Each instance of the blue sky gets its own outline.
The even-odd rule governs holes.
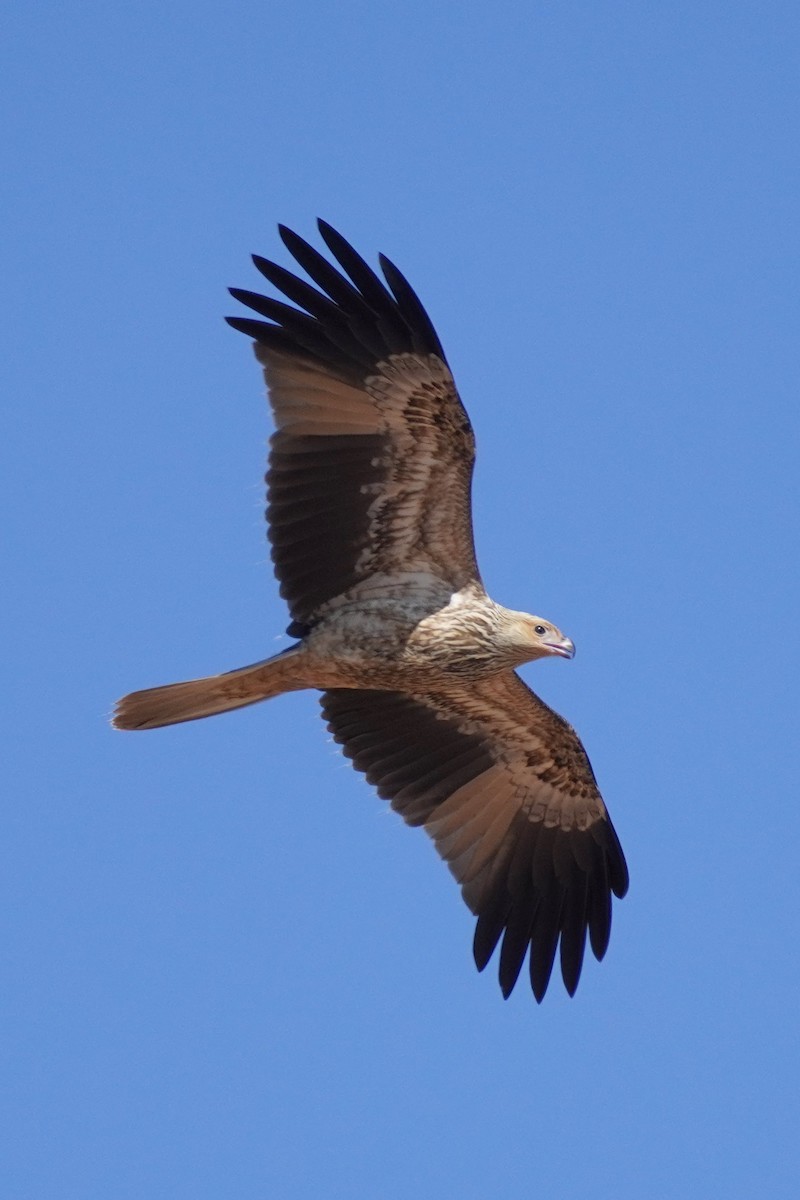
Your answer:
[[[17,4],[4,36],[4,363],[6,785],[2,869],[2,1193],[17,1200],[262,1197],[616,1197],[794,1196],[800,1168],[797,759],[798,7],[788,3],[318,3],[167,3]],[[141,735],[113,733],[106,722],[113,700],[129,689],[236,667],[280,649],[286,616],[269,568],[262,517],[267,407],[246,340],[225,326],[226,286],[257,287],[250,251],[281,259],[277,220],[310,237],[318,213],[337,225],[371,262],[382,249],[407,273],[434,318],[479,438],[474,523],[484,577],[497,600],[550,617],[577,642],[577,659],[526,668],[525,678],[581,732],[626,851],[632,876],[603,965],[588,961],[574,1001],[554,984],[540,1008],[522,987],[504,1004],[492,968],[479,977],[471,962],[472,920],[429,843],[390,812],[332,746],[308,693],[208,721]]]

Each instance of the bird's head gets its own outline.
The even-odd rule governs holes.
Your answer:
[[[575,644],[550,622],[542,618],[525,613],[508,611],[507,635],[520,654],[520,663],[554,655],[571,659],[575,653]]]

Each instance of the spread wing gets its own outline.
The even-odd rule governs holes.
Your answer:
[[[473,954],[480,971],[487,965],[502,935],[498,978],[506,998],[513,989],[528,950],[531,986],[538,1002],[547,990],[559,939],[561,970],[568,993],[574,994],[580,977],[587,930],[595,958],[602,959],[609,941],[612,893],[621,899],[628,887],[627,866],[583,747],[571,727],[531,692],[515,672],[506,672],[457,691],[411,696],[382,691],[328,690],[321,699],[329,730],[355,765],[410,825],[423,825],[458,882],[467,905],[477,917]]]
[[[448,594],[479,578],[473,547],[470,496],[475,441],[436,333],[417,296],[395,266],[381,255],[385,284],[337,232],[321,221],[318,228],[342,272],[290,230],[279,227],[284,243],[320,290],[272,262],[254,257],[257,268],[293,305],[234,288],[232,295],[269,320],[228,318],[231,325],[255,339],[257,357],[263,365],[277,430],[271,440],[267,512],[275,571],[297,627],[312,626],[339,596],[377,595],[389,584],[395,597],[405,589],[433,586]]]

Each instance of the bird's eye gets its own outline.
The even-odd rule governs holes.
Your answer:
[[[547,632],[544,626],[538,623],[534,628],[535,634],[542,636]]]

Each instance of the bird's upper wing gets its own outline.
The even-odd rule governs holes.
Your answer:
[[[416,697],[385,691],[328,690],[322,697],[323,714],[333,735],[356,766],[410,825],[424,825],[460,885],[465,902],[478,918],[473,948],[478,969],[485,968],[502,934],[499,974],[503,994],[510,995],[530,945],[530,980],[539,1002],[547,989],[559,938],[561,969],[567,990],[573,995],[580,976],[587,930],[595,957],[604,956],[610,935],[612,893],[621,898],[628,888],[627,866],[583,747],[571,727],[531,692],[515,672],[506,672],[460,689]]]
[[[268,517],[273,558],[282,593],[298,626],[313,625],[329,602],[343,594],[364,595],[389,583],[395,596],[405,587],[424,587],[428,581],[451,592],[478,578],[472,538],[470,488],[474,454],[473,434],[433,326],[413,290],[394,265],[381,256],[385,284],[337,232],[320,221],[321,234],[344,274],[292,231],[279,227],[284,243],[321,291],[275,264],[255,256],[256,266],[295,306],[234,288],[232,295],[269,320],[228,318],[230,324],[255,339],[257,356],[263,364],[277,429],[272,439],[268,476]]]

